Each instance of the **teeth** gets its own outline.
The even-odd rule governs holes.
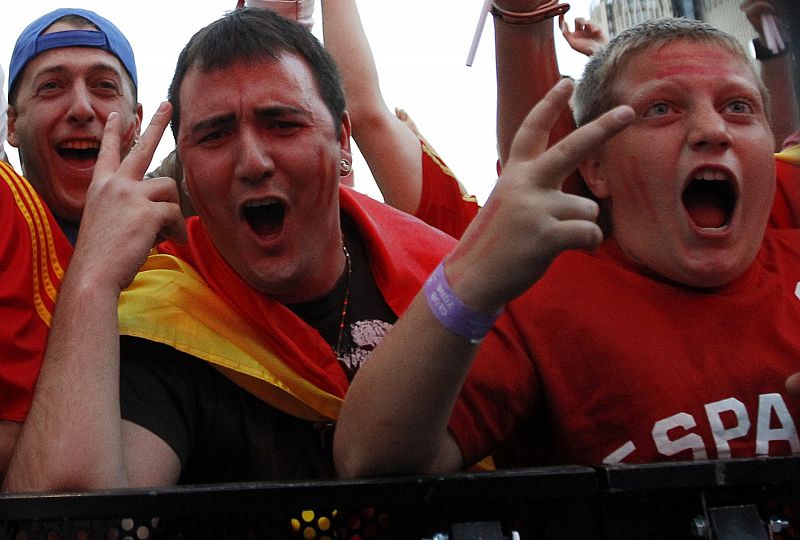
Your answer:
[[[99,149],[99,143],[91,141],[69,141],[59,145],[59,148],[64,149],[78,150]]]
[[[727,175],[723,171],[711,169],[704,169],[696,174],[694,178],[698,180],[713,181],[723,181],[728,179]]]
[[[271,200],[264,201],[252,201],[245,203],[245,207],[250,208],[256,208],[269,206],[279,204],[277,201]]]

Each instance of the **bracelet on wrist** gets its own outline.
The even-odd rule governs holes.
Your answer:
[[[789,47],[786,47],[777,52],[774,52],[764,45],[760,38],[754,38],[752,41],[754,47],[756,59],[761,60],[769,60],[783,56],[789,53]]]
[[[444,260],[437,267],[424,284],[423,290],[430,310],[441,325],[451,333],[469,340],[472,344],[478,344],[484,339],[502,312],[502,308],[492,314],[488,314],[477,311],[464,304],[451,288],[444,273]]]
[[[562,15],[570,9],[570,5],[566,3],[558,4],[558,0],[551,0],[532,11],[528,12],[514,12],[499,7],[493,2],[490,11],[494,18],[507,24],[522,25],[532,24]]]

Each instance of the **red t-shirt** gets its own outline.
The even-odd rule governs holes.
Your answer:
[[[422,150],[423,184],[420,204],[414,215],[421,220],[438,229],[456,238],[460,238],[463,233],[474,218],[480,208],[475,197],[463,194],[457,180],[451,171],[434,150],[427,145],[424,141],[420,141]]]
[[[777,180],[775,197],[769,222],[769,226],[776,228],[800,228],[800,164],[787,161],[777,158],[776,163],[776,174]]]
[[[32,187],[5,162],[0,162],[0,349],[2,356],[0,363],[0,420],[23,421],[30,407],[34,385],[40,369],[57,291],[60,285],[72,248],[49,212]]]
[[[507,307],[505,318],[483,343],[470,375],[474,383],[463,394],[450,425],[469,461],[496,449],[493,445],[519,431],[512,445],[494,455],[500,465],[584,464],[756,456],[800,453],[795,417],[800,420],[800,401],[785,394],[784,380],[800,367],[800,230],[769,230],[756,261],[746,273],[731,284],[715,290],[699,290],[648,277],[628,265],[611,239],[593,253],[567,252],[560,256],[540,282]]]

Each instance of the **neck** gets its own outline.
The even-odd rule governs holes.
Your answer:
[[[79,230],[79,224],[65,219],[55,215],[55,218],[62,231],[67,238],[70,243],[74,246],[76,242]]]

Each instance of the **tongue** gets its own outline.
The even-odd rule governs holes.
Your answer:
[[[96,158],[80,158],[71,156],[64,159],[73,167],[80,169],[90,169],[94,167],[96,163]]]
[[[686,208],[691,218],[699,228],[718,228],[724,226],[726,221],[725,212],[722,203],[718,197],[710,194],[696,194],[685,201]]]
[[[258,235],[263,236],[267,236],[275,233],[280,230],[280,225],[272,220],[264,219],[251,219],[250,224],[252,228]]]
[[[97,151],[92,151],[61,150],[59,153],[63,159],[73,167],[80,169],[87,169],[92,168],[95,166],[97,159]]]
[[[245,209],[245,217],[253,231],[260,236],[267,236],[278,233],[282,228],[285,212],[282,206],[278,205],[259,207]]]

